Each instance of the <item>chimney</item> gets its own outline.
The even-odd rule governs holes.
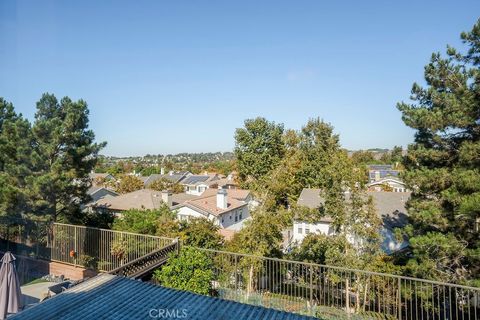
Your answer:
[[[162,201],[169,207],[173,206],[172,205],[172,193],[168,190],[163,190],[161,193]]]
[[[227,191],[224,189],[219,189],[217,193],[216,199],[217,201],[217,207],[220,209],[227,209]]]
[[[380,179],[380,172],[379,171],[375,171],[375,181],[379,181]]]
[[[164,167],[161,167],[160,172],[161,175],[164,175],[165,171],[164,173]]]

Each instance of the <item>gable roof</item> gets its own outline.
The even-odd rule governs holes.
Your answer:
[[[250,194],[250,190],[242,189],[225,189],[227,193],[227,196],[241,201],[246,201],[248,197]],[[205,193],[202,193],[201,198],[206,197],[216,196],[218,189],[215,189],[211,188],[213,189],[208,189],[203,192]]]
[[[107,191],[110,194],[114,196],[117,196],[120,195],[116,192],[110,189],[104,187],[98,186],[92,186],[87,190],[87,194],[92,195],[102,190],[103,189]]]
[[[149,189],[142,189],[115,197],[110,197],[98,200],[95,204],[95,206],[105,208],[111,210],[124,211],[132,209],[147,210],[151,210],[160,209],[162,202],[162,192]],[[172,198],[172,208],[182,204],[186,201],[198,198],[198,196],[184,194],[184,193],[170,195]]]
[[[148,186],[154,182],[160,179],[165,179],[173,183],[177,183],[181,181],[181,180],[185,178],[185,175],[183,174],[153,174],[151,175],[145,179],[144,184],[146,186]]]
[[[226,300],[158,286],[150,283],[107,274],[101,274],[50,298],[45,301],[9,317],[16,320],[47,319],[51,320],[72,319],[92,320],[103,319],[128,320],[133,319],[148,319],[150,314],[158,316],[160,311],[168,310],[173,313],[172,318],[195,319],[211,319],[215,320],[236,318],[257,320],[262,319],[276,319],[280,320],[287,319],[295,320],[306,319],[315,319],[310,317],[262,307]]]
[[[205,215],[212,214],[210,215],[219,216],[224,213],[249,205],[244,200],[248,196],[249,192],[248,190],[228,189],[224,189],[227,193],[227,209],[222,209],[217,207],[217,189],[207,189],[202,195],[196,199],[187,201],[183,205],[192,209]]]
[[[385,227],[390,228],[399,227],[405,225],[408,219],[408,214],[405,205],[410,197],[411,192],[373,192],[369,191],[365,194],[372,197],[377,214],[382,220]],[[321,195],[321,189],[312,189],[304,188],[301,193],[297,201],[297,205],[307,207],[311,209],[319,208],[320,206],[324,204],[324,199]],[[346,198],[349,198],[347,193]]]

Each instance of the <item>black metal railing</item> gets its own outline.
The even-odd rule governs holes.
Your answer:
[[[455,319],[480,319],[480,288],[459,285],[382,273],[347,268],[256,256],[252,255],[198,248],[193,248],[208,256],[214,271],[213,286],[218,296],[222,298],[296,313],[312,315],[325,319],[403,319],[409,320],[426,319],[450,320]]]

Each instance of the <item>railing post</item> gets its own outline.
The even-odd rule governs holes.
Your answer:
[[[237,286],[238,270],[238,257],[235,253],[235,271],[234,275],[235,287],[235,297],[237,294],[237,288],[238,290]]]
[[[180,253],[180,238],[178,237],[175,238],[176,244],[176,252],[178,256]]]
[[[313,266],[314,265],[310,264],[310,307],[311,315],[313,315]]]
[[[77,228],[78,227],[74,226],[74,249],[75,255],[73,257],[75,267],[76,265],[77,267],[77,258],[76,258],[78,254],[77,245]]]
[[[350,319],[350,309],[349,292],[349,281],[348,276],[346,276],[345,283],[346,283],[345,288],[345,298],[346,310],[348,318]]]
[[[402,315],[401,310],[401,279],[402,278],[398,277],[398,310],[397,315],[398,313],[398,319],[400,320]]]

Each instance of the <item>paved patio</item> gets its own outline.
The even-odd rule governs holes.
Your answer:
[[[22,286],[21,288],[22,294],[24,301],[24,305],[27,307],[37,303],[48,293],[48,287],[49,287],[56,284],[55,282],[40,282],[42,283],[38,283]]]

